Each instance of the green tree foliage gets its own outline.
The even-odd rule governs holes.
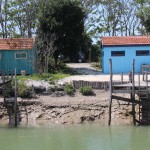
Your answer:
[[[0,33],[1,37],[5,38],[10,37],[31,37],[35,34],[37,19],[37,12],[38,8],[39,0],[1,0],[0,3]]]
[[[58,56],[61,52],[64,56],[69,56],[72,60],[76,54],[76,52],[82,49],[81,44],[84,40],[84,24],[85,14],[79,2],[70,0],[56,0],[54,1],[45,1],[41,2],[40,6],[41,6],[40,10],[41,10],[39,17],[38,36],[38,41],[40,41],[40,45],[38,46],[45,46],[49,45],[46,43],[53,43],[52,49],[49,48],[48,47],[49,51],[53,51],[53,55],[55,59],[56,65],[57,63]],[[41,50],[40,52],[40,56],[42,56],[45,50]],[[55,41],[54,38],[49,38],[53,35],[55,35]],[[41,62],[42,64],[43,60],[43,58]]]
[[[137,2],[139,9],[138,13],[138,17],[141,19],[141,23],[145,28],[146,29],[145,33],[149,33],[150,31],[150,0],[138,0],[135,2]]]
[[[135,35],[139,34],[139,32],[143,27],[141,23],[140,25],[140,20],[137,16],[138,9],[139,9],[137,4],[135,1],[131,0],[91,0],[93,1],[87,0],[81,0],[83,5],[87,11],[88,13],[88,17],[86,21],[86,25],[87,31],[92,37],[97,38],[98,41],[101,35],[102,36],[128,36]],[[142,33],[140,33],[140,34],[144,34]]]

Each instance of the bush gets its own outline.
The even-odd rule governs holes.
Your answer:
[[[64,89],[65,93],[67,93],[69,95],[73,95],[75,91],[74,87],[72,85],[68,84],[66,85],[65,85]]]
[[[94,93],[92,87],[88,86],[84,86],[80,88],[80,93],[82,93],[82,95],[93,95]]]
[[[32,88],[25,85],[25,83],[19,83],[18,88],[18,96],[22,98],[32,98],[32,91],[31,93],[32,89]]]

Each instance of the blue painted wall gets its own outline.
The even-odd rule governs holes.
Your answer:
[[[108,74],[110,72],[109,59],[112,59],[113,69],[113,73],[117,74],[120,73],[130,73],[128,72],[132,71],[132,62],[134,58],[135,60],[135,72],[137,73],[141,72],[141,65],[144,64],[149,64],[150,66],[150,55],[148,56],[136,56],[136,51],[139,50],[150,50],[150,45],[148,46],[103,46],[102,51],[102,59],[103,73]],[[125,56],[111,56],[111,51],[125,51]]]
[[[32,47],[34,48],[31,50],[0,50],[1,59],[0,60],[0,69],[1,71],[5,71],[6,74],[9,74],[10,71],[13,71],[13,73],[16,67],[17,74],[21,74],[21,70],[25,70],[26,72],[26,74],[31,74],[35,73],[35,66],[36,60],[35,51],[36,47]],[[16,59],[15,57],[15,53],[25,53],[23,52],[27,53],[27,58],[25,59]]]

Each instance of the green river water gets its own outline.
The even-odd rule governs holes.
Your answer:
[[[130,126],[123,126],[119,125],[115,126],[114,125],[109,127],[105,125],[97,124],[88,124],[84,125],[80,125],[60,126],[50,126],[28,127],[20,127],[16,128],[4,127],[0,126],[0,150],[150,150],[150,127],[146,126],[147,127],[137,126],[136,127]]]

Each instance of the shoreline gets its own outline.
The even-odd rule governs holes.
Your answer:
[[[28,124],[36,125],[37,124],[58,124],[56,125],[63,124],[79,124],[91,122],[102,123],[107,125],[108,123],[108,108],[109,92],[104,90],[94,90],[95,95],[91,96],[84,96],[79,93],[77,90],[74,96],[70,96],[66,95],[63,93],[54,93],[50,95],[41,95],[37,96],[37,99],[24,99],[18,98],[18,104],[20,119],[20,123],[21,125]],[[115,100],[113,101],[112,110],[112,125],[115,124],[132,124],[132,107],[130,103]],[[0,124],[8,124],[10,120],[8,113],[6,108],[4,108],[2,98],[0,101]],[[129,96],[127,94],[123,96]]]

